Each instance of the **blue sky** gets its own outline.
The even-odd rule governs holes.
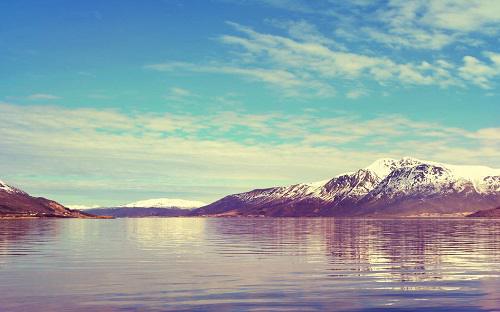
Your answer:
[[[0,178],[35,194],[50,197],[66,204],[111,205],[153,197],[174,197],[211,201],[226,194],[258,187],[325,179],[338,173],[366,166],[375,158],[410,156],[459,164],[479,164],[500,167],[499,83],[500,71],[500,4],[495,1],[300,1],[296,0],[144,1],[18,1],[2,1],[0,8]]]

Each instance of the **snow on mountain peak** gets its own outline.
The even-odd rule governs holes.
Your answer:
[[[495,169],[484,166],[474,166],[452,165],[419,159],[407,156],[400,159],[386,158],[382,158],[377,160],[362,170],[369,171],[378,177],[379,181],[383,180],[393,172],[399,169],[406,168],[410,169],[422,165],[444,168],[446,175],[439,174],[439,170],[429,168],[429,172],[425,173],[430,175],[428,178],[438,184],[453,181],[460,181],[460,184],[467,184],[467,181],[471,183],[477,191],[482,192],[496,191],[500,190],[498,180],[500,180],[500,169]],[[359,171],[347,172],[334,176],[333,179],[304,184],[293,185],[295,187],[300,186],[303,193],[319,196],[323,196],[325,192],[324,190],[330,182],[343,177],[350,177],[357,174]],[[284,193],[288,195],[289,187],[282,187]],[[296,196],[296,190],[293,195]],[[371,184],[375,184],[374,180]]]
[[[379,178],[383,179],[387,176],[394,170],[398,168],[404,167],[413,166],[423,163],[422,161],[409,157],[405,157],[399,160],[390,158],[382,158],[377,160],[364,169],[374,172]]]
[[[0,181],[0,190],[2,190],[8,193],[24,193],[24,192],[16,188],[10,186],[1,180]]]
[[[440,214],[453,213],[468,213],[479,207],[490,207],[497,204],[500,199],[500,170],[481,166],[467,166],[451,165],[407,157],[399,159],[386,158],[378,159],[367,167],[353,172],[340,174],[327,181],[322,181],[259,189],[237,194],[230,195],[203,208],[199,213],[204,214],[219,214],[229,212],[244,215],[294,216],[350,216],[376,214],[417,215],[429,212]]]
[[[484,166],[460,165],[453,165],[431,161],[421,160],[410,157],[404,157],[399,160],[387,158],[378,159],[365,169],[373,172],[382,179],[388,176],[395,169],[406,167],[412,167],[423,164],[440,167],[448,170],[455,179],[462,179],[470,181],[477,190],[481,190],[484,183],[485,185],[485,178],[490,177],[500,176],[500,169],[495,169]]]
[[[81,210],[92,209],[99,208],[102,206],[96,205],[90,205],[72,204],[68,204],[63,206],[73,210]]]
[[[7,184],[0,180],[0,190],[2,190],[6,191],[10,193],[11,191],[11,189]]]
[[[199,201],[193,201],[180,199],[162,198],[155,199],[151,199],[134,202],[124,205],[118,207],[137,208],[183,208],[187,209],[196,208],[206,205],[206,203]]]

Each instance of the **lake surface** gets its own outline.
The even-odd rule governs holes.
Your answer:
[[[268,311],[500,311],[500,220],[453,219],[448,220],[277,219],[148,218],[144,219],[88,220],[69,219],[51,220],[0,220],[0,311]]]

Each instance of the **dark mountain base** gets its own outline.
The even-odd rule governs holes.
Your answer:
[[[497,208],[479,211],[476,212],[472,214],[468,215],[468,217],[490,218],[500,218],[500,207],[497,207]]]

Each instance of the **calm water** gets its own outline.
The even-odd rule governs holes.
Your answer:
[[[186,218],[152,219],[87,220],[30,220],[0,221],[0,311],[275,311],[500,311],[500,220],[397,220],[317,219],[220,219]]]

